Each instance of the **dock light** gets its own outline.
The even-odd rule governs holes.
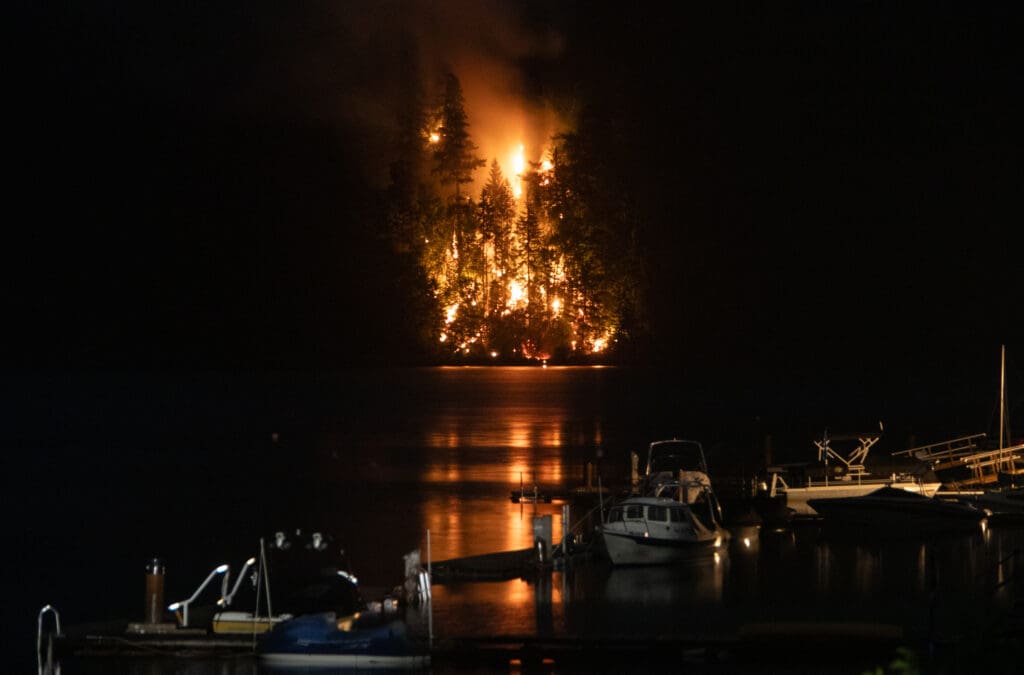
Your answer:
[[[751,543],[750,542],[750,538],[748,537],[744,537],[743,541],[744,545],[746,548],[750,548]]]
[[[226,573],[229,569],[229,565],[223,564],[213,570],[206,578],[189,599],[173,603],[168,606],[168,610],[175,613],[181,610],[181,627],[188,627],[188,611],[189,607],[198,597],[217,575]]]

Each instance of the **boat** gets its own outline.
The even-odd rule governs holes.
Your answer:
[[[674,438],[667,440],[661,440],[650,443],[647,450],[646,460],[642,474],[637,474],[638,458],[636,453],[632,453],[633,465],[633,487],[636,494],[659,497],[671,495],[679,490],[681,484],[687,484],[693,489],[710,491],[711,484],[705,455],[701,443],[697,441]]]
[[[817,498],[809,500],[810,506],[823,516],[826,523],[869,528],[878,533],[936,533],[979,529],[991,513],[970,503],[927,496],[899,488],[886,486],[864,495],[851,497]]]
[[[697,497],[691,504],[664,497],[652,497],[636,496],[625,499],[610,508],[608,517],[598,528],[606,552],[613,565],[643,565],[676,563],[713,553],[723,548],[730,537],[729,532],[720,525],[710,499]]]
[[[273,667],[312,667],[420,669],[430,665],[429,651],[424,647],[415,645],[410,639],[405,623],[399,619],[380,614],[356,613],[340,616],[334,612],[323,612],[299,616],[275,626],[259,643],[258,654],[261,663]]]
[[[279,572],[279,576],[292,582],[280,592],[278,603],[293,617],[272,626],[257,643],[256,652],[261,662],[270,667],[317,667],[326,666],[348,668],[421,668],[429,664],[429,650],[411,640],[397,599],[388,595],[379,601],[366,602],[362,596],[356,577],[346,569],[344,554],[330,553],[335,549],[322,537],[316,537],[304,546],[294,546],[278,532],[271,549],[279,555],[271,559],[272,567]],[[414,558],[406,557],[407,578],[411,568],[419,569],[419,554],[415,551]],[[282,584],[275,582],[275,589]]]
[[[1006,401],[1005,362],[1005,345],[1001,351],[999,402],[999,439],[994,444],[987,442],[988,433],[980,433],[907,449],[893,454],[911,456],[926,463],[941,481],[945,491],[979,491],[994,488],[1024,485],[1024,443],[1012,443]]]
[[[634,493],[610,507],[607,518],[597,527],[605,552],[614,565],[671,564],[718,551],[729,540],[730,534],[722,525],[721,508],[712,487],[702,446],[698,441],[671,439],[650,443],[642,478],[637,473],[638,456],[633,452]]]
[[[200,629],[220,636],[261,634],[298,615],[323,611],[354,611],[365,604],[354,577],[348,572],[342,549],[334,545],[332,536],[318,532],[304,533],[301,529],[287,533],[279,530],[269,541],[261,538],[257,555],[248,559],[242,566],[230,591],[230,565],[224,564],[211,571],[189,599],[176,601],[166,608],[180,629]],[[199,602],[200,597],[217,577],[221,577],[220,594],[216,601]]]
[[[1009,525],[1018,526],[1024,522],[1024,487],[994,487],[978,492],[963,495],[959,497],[960,501],[971,503],[990,512],[989,523],[994,526],[999,525]]]
[[[817,463],[804,463],[767,466],[759,477],[755,506],[763,516],[786,519],[809,519],[821,516],[810,502],[815,499],[865,496],[881,487],[891,487],[931,497],[943,486],[940,480],[928,475],[928,466],[921,462],[909,470],[878,476],[867,471],[865,464],[871,448],[881,439],[881,424],[879,431],[838,434],[831,434],[826,430],[821,439],[813,441],[818,451]],[[832,443],[852,442],[852,447],[847,450],[837,450]]]

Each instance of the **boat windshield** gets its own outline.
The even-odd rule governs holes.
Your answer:
[[[707,473],[706,463],[701,445],[694,441],[673,440],[653,443],[649,448],[647,472],[650,475],[663,472],[696,471]]]

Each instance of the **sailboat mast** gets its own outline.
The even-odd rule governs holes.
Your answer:
[[[1001,345],[1001,363],[1000,386],[1000,408],[999,449],[1004,449],[1006,412],[1005,411],[1005,345]]]

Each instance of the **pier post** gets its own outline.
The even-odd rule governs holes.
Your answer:
[[[164,606],[164,566],[160,558],[153,558],[147,566],[145,586],[145,605],[144,622],[148,624],[161,624]]]
[[[562,508],[562,547],[563,559],[567,561],[569,553],[569,539],[571,535],[570,504],[564,504]]]
[[[538,553],[538,564],[543,565],[547,564],[552,540],[552,518],[550,514],[538,515],[533,517],[533,527],[534,543]]]

